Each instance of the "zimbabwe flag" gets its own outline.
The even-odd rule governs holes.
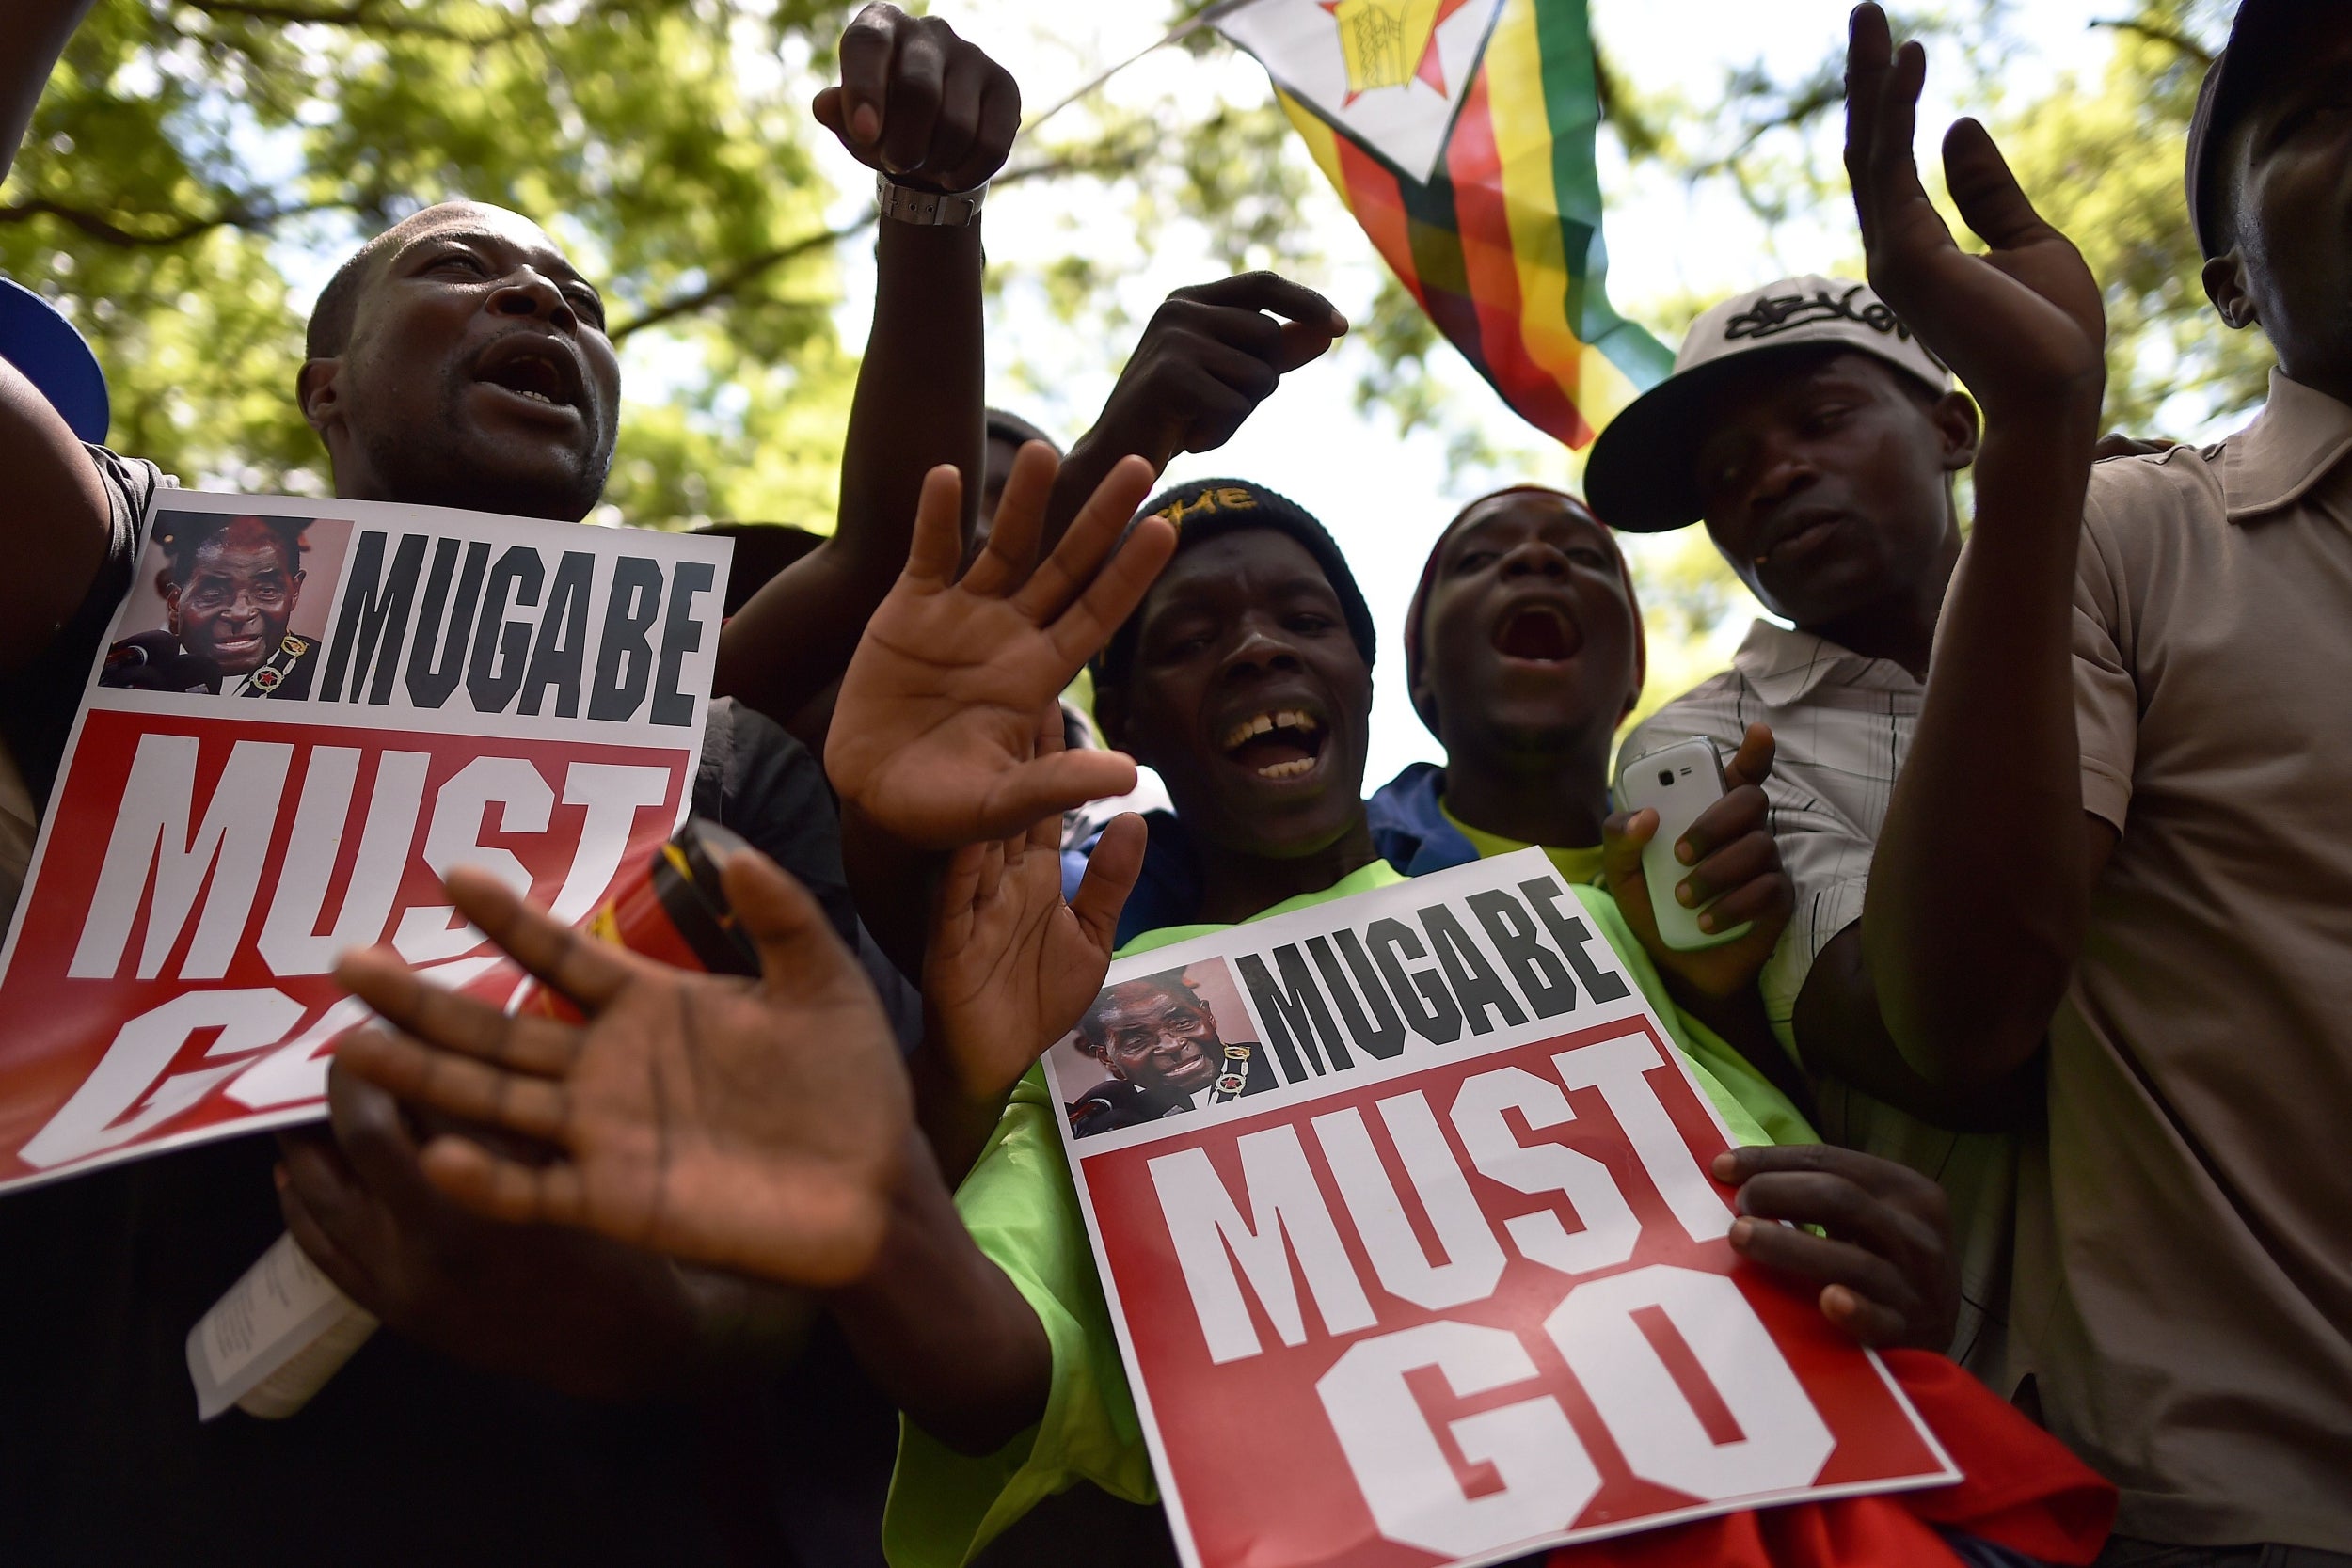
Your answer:
[[[1599,108],[1586,0],[1233,0],[1208,14],[1213,26],[1261,60],[1313,156],[1391,267],[1440,330],[1524,419],[1570,446],[1582,449],[1621,407],[1669,373],[1672,353],[1609,305],[1595,144]]]

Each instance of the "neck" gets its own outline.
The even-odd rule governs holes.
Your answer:
[[[2289,378],[2309,388],[2325,394],[2352,406],[2352,366],[2347,366],[2330,357],[2308,363],[2298,356],[2294,364],[2286,363],[2286,356],[2281,354],[2281,368]]]
[[[1218,850],[1214,846],[1202,845],[1203,893],[1198,918],[1201,923],[1236,924],[1287,899],[1325,890],[1376,859],[1366,818],[1359,808],[1346,831],[1328,847],[1299,857],[1277,858]]]
[[[1555,848],[1585,847],[1600,843],[1609,807],[1607,782],[1611,733],[1581,737],[1571,746],[1483,757],[1466,749],[1449,746],[1444,804],[1457,820],[1481,831],[1521,843]]]
[[[1800,627],[1864,657],[1895,661],[1922,683],[1927,678],[1937,621],[1959,554],[1960,542],[1957,526],[1950,527],[1931,568],[1911,583],[1852,611]]]

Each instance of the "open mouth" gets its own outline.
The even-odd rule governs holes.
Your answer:
[[[218,658],[237,658],[256,653],[262,648],[262,639],[257,635],[215,640],[213,652]]]
[[[1219,739],[1219,746],[1228,758],[1263,780],[1281,781],[1301,778],[1314,771],[1328,735],[1326,725],[1315,716],[1299,710],[1268,710],[1236,723]]]
[[[515,335],[493,344],[476,367],[475,379],[547,407],[581,411],[585,403],[584,383],[577,363],[559,347],[535,335]]]
[[[1572,658],[1581,648],[1581,627],[1559,607],[1549,604],[1530,604],[1506,614],[1495,630],[1492,641],[1495,649],[1508,658],[1555,664]]]

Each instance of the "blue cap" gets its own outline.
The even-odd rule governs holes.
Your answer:
[[[0,277],[0,359],[6,359],[39,389],[82,441],[103,444],[110,423],[109,397],[103,371],[93,351],[69,320],[44,298],[10,280]]]

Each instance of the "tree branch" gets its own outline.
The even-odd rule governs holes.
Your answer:
[[[694,313],[729,300],[766,273],[800,258],[857,236],[878,223],[878,213],[870,208],[851,223],[800,237],[778,247],[745,260],[707,279],[701,286],[671,297],[635,317],[610,329],[609,337],[616,343],[647,327]],[[1098,169],[1097,161],[1077,157],[1059,157],[1002,173],[990,182],[993,190],[1033,180]]]
[[[211,17],[234,17],[283,25],[310,24],[351,28],[387,35],[424,37],[475,48],[510,40],[537,28],[536,21],[528,14],[484,33],[473,33],[400,14],[388,14],[376,0],[353,0],[342,5],[276,3],[272,0],[179,0],[188,8]]]
[[[2113,20],[2094,20],[2087,24],[2093,29],[2104,28],[2133,34],[2152,41],[2167,44],[2204,66],[2210,67],[2215,57],[2213,52],[2194,39],[2177,30],[2140,19],[2117,19]]]
[[[332,201],[263,208],[233,207],[212,216],[183,218],[169,229],[149,231],[128,229],[99,213],[43,198],[36,199],[0,206],[0,224],[24,223],[40,215],[54,217],[90,238],[123,248],[156,248],[172,246],[219,228],[265,229],[286,219],[321,212],[346,210],[349,202]]]

